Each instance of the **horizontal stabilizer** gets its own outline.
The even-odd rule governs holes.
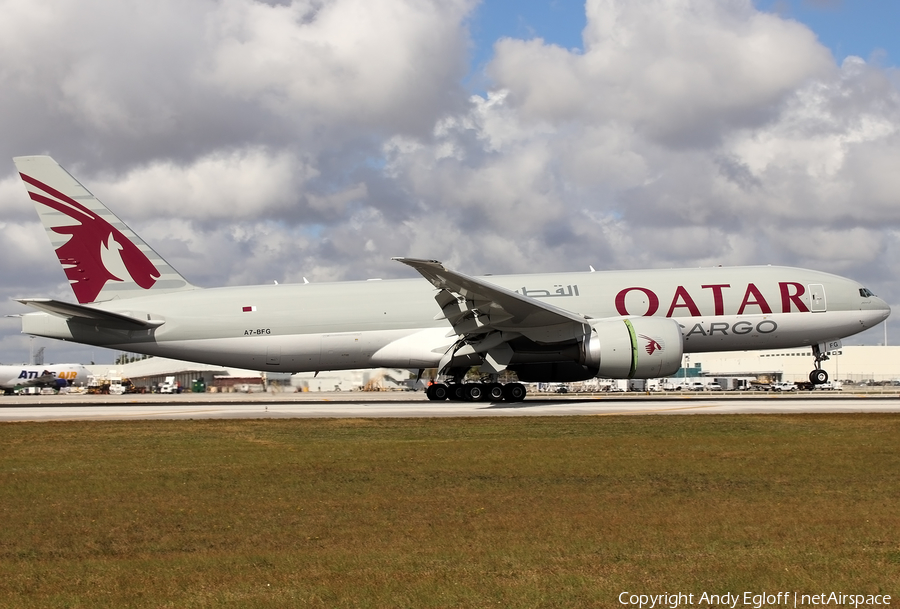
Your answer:
[[[102,310],[87,306],[50,299],[37,298],[35,299],[17,299],[21,303],[39,309],[55,316],[97,326],[115,329],[136,330],[142,330],[154,328],[165,324],[164,320],[141,319],[127,315]]]

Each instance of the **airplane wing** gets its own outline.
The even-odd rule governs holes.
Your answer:
[[[498,371],[503,369],[512,356],[512,349],[505,343],[521,335],[538,343],[562,343],[581,339],[591,331],[587,317],[522,295],[497,285],[447,269],[438,261],[396,257],[392,259],[412,267],[440,291],[434,297],[443,312],[434,319],[447,319],[453,328],[453,333],[462,337],[464,344],[458,343],[455,350],[448,351],[449,357],[475,352],[487,354],[487,361],[493,363],[493,370],[489,367],[484,371]]]
[[[82,323],[114,329],[129,330],[144,330],[157,327],[166,322],[162,320],[145,320],[123,314],[110,312],[82,305],[52,299],[37,298],[33,299],[18,299],[18,302],[41,310],[56,316],[77,321]]]

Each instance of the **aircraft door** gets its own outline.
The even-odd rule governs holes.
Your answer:
[[[825,290],[823,284],[809,284],[808,286],[810,302],[810,312],[826,312],[827,309],[826,304]]]
[[[362,349],[362,333],[341,333],[339,334],[327,334],[322,336],[321,351],[321,369],[350,369],[364,365],[366,361]]]

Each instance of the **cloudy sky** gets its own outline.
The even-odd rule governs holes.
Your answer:
[[[51,153],[185,276],[199,286],[415,276],[390,256],[433,257],[469,274],[545,271],[783,263],[833,272],[859,279],[900,311],[900,289],[895,280],[900,262],[900,54],[896,33],[900,4],[891,1],[787,0],[542,0],[195,0],[191,2],[122,0],[0,0],[0,158]],[[25,312],[11,297],[73,297],[10,160],[0,174],[0,315]],[[27,361],[31,340],[19,334],[18,319],[0,320],[0,362]],[[112,352],[36,339],[35,346],[46,346],[46,360],[113,361]],[[878,344],[885,334],[879,327],[847,343]],[[900,314],[889,326],[889,344],[900,343]]]

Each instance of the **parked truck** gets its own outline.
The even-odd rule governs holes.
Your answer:
[[[717,377],[713,380],[725,391],[746,391],[750,390],[752,382],[756,380],[755,377]]]
[[[167,376],[162,384],[159,385],[159,393],[164,394],[172,394],[177,393],[178,388],[174,376]]]

